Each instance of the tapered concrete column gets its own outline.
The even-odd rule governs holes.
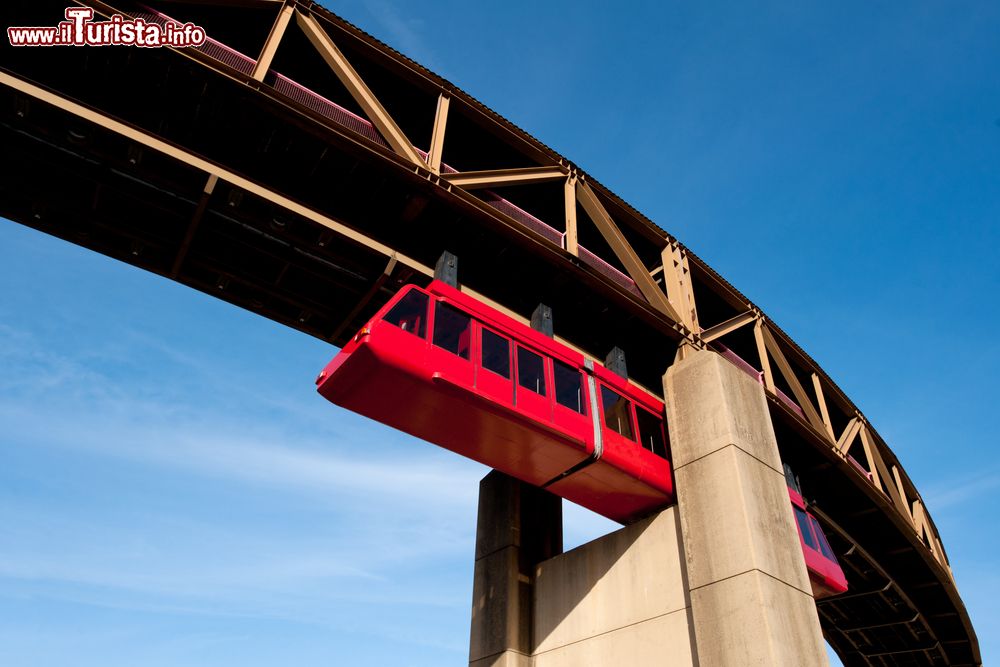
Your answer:
[[[828,664],[822,635],[797,532],[763,388],[716,353],[696,352],[671,367],[664,378],[669,430],[690,591],[691,613],[700,667],[733,666],[799,667]]]
[[[537,564],[562,552],[562,524],[561,499],[545,491],[524,483],[494,470],[481,481],[480,488],[475,562],[470,646],[470,665],[476,667],[530,667],[533,647],[532,626],[534,572]]]

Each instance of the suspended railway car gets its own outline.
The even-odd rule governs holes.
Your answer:
[[[614,520],[625,522],[674,502],[674,493],[663,422],[664,406],[658,399],[580,354],[442,282],[434,280],[426,290],[413,286],[403,287],[342,350],[318,377],[319,392],[331,402],[456,452],[559,495]]]
[[[848,588],[846,578],[828,541],[816,518],[808,512],[801,494],[797,489],[789,484],[788,490],[792,502],[793,510],[814,597],[820,599],[845,592]]]
[[[438,280],[424,289],[410,285],[400,290],[344,347],[317,378],[318,391],[331,402],[458,453],[574,502],[623,524],[675,502],[662,402],[627,380],[560,343]],[[789,490],[814,591],[820,597],[846,591],[844,576],[815,518],[806,513],[800,493],[790,486]]]

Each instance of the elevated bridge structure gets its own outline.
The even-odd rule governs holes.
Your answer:
[[[13,48],[5,44],[0,59],[0,215],[194,288],[339,346],[405,283],[428,284],[443,250],[458,256],[463,289],[525,321],[540,301],[553,308],[557,338],[597,359],[616,346],[626,351],[631,379],[662,396],[663,375],[673,364],[709,350],[720,354],[763,388],[780,456],[798,472],[813,513],[819,516],[848,577],[850,592],[816,604],[823,635],[846,665],[977,665],[982,662],[974,629],[957,590],[941,538],[916,486],[870,421],[819,366],[760,309],[686,247],[575,164],[448,82],[320,6],[302,0],[128,1],[81,0],[72,4],[94,8],[98,21],[119,13],[159,24],[174,19],[203,26],[211,39],[195,48]],[[0,8],[4,26],[51,26],[64,19],[65,0],[7,0]]]

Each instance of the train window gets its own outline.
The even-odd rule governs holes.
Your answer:
[[[583,398],[582,377],[580,370],[554,359],[554,374],[555,396],[556,402],[581,414],[586,414]]]
[[[470,356],[471,324],[471,317],[443,302],[438,302],[436,307],[433,337],[433,344],[468,360]]]
[[[810,528],[807,516],[805,512],[799,508],[793,506],[800,531],[805,544],[814,550],[818,550],[818,546]]]
[[[482,348],[481,363],[483,368],[498,374],[505,378],[510,378],[510,361],[509,340],[487,329],[482,328]]]
[[[601,385],[601,395],[604,412],[604,419],[606,427],[631,440],[635,440],[631,416],[631,405],[629,401],[611,389]]]
[[[383,320],[422,338],[425,336],[425,332],[428,297],[424,292],[412,290],[403,297],[386,315]]]
[[[667,458],[666,449],[663,433],[663,429],[662,420],[646,410],[637,408],[636,413],[640,442],[644,448],[665,459]]]
[[[523,387],[544,396],[545,392],[544,361],[542,357],[526,349],[518,347],[517,352],[518,384]]]
[[[824,556],[828,559],[836,561],[836,559],[822,529],[814,517],[810,515],[809,518],[815,532],[819,545],[819,549]]]

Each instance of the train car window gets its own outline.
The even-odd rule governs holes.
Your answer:
[[[667,457],[665,441],[664,441],[662,420],[646,410],[637,407],[636,414],[640,440],[642,446],[658,456],[666,459]]]
[[[833,551],[828,542],[822,529],[819,525],[817,520],[813,516],[809,516],[809,520],[813,527],[819,544],[819,549],[826,558],[830,560],[836,561]]]
[[[483,368],[498,374],[505,378],[510,379],[510,359],[509,340],[483,327],[482,332],[482,347],[481,364]]]
[[[556,402],[581,414],[586,414],[583,393],[582,375],[579,370],[554,359],[554,374],[555,396]]]
[[[542,357],[526,349],[518,347],[517,352],[518,384],[523,387],[544,396],[545,392],[544,361]]]
[[[818,550],[818,546],[810,528],[807,516],[805,512],[799,508],[793,506],[797,522],[804,542],[808,546],[814,550]]]
[[[386,315],[383,320],[400,328],[405,331],[412,333],[422,338],[425,336],[428,295],[422,292],[414,290],[406,294]]]
[[[466,359],[470,359],[471,325],[471,317],[443,302],[438,302],[436,306],[433,339],[433,344]]]
[[[629,439],[634,441],[634,431],[632,423],[630,402],[613,390],[601,385],[601,395],[604,412],[604,419],[606,427]]]

